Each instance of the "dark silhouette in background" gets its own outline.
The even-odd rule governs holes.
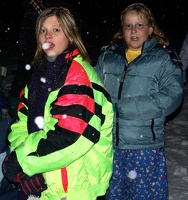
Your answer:
[[[179,56],[183,66],[181,67],[183,68],[184,84],[186,84],[187,80],[187,76],[188,60],[188,31],[187,34],[183,42],[180,52]]]

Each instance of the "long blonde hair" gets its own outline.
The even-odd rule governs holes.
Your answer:
[[[121,13],[120,18],[121,22],[121,26],[118,32],[114,34],[112,38],[112,42],[116,41],[124,37],[123,36],[124,17],[127,13],[131,11],[135,11],[138,15],[141,15],[145,17],[148,22],[148,23],[152,28],[153,26],[153,31],[151,35],[150,36],[151,38],[155,36],[158,41],[158,42],[164,46],[168,46],[169,45],[169,41],[167,37],[165,36],[164,32],[160,29],[156,23],[156,22],[152,13],[149,8],[147,8],[144,4],[140,3],[134,3],[125,8]]]
[[[52,16],[56,16],[59,23],[67,38],[69,38],[69,45],[68,50],[70,51],[76,48],[79,52],[83,59],[84,60],[90,63],[91,63],[91,61],[88,54],[86,49],[81,38],[79,31],[73,16],[70,11],[66,8],[62,7],[51,7],[42,12],[39,16],[36,23],[36,35],[37,47],[36,52],[34,57],[33,62],[44,59],[45,55],[45,54],[41,46],[42,45],[39,45],[38,37],[42,27],[44,23],[47,18]]]

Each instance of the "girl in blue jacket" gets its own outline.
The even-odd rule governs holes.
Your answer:
[[[180,106],[183,96],[183,81],[181,67],[172,60],[173,55],[168,51],[166,47],[169,43],[163,32],[159,29],[151,12],[146,6],[140,3],[135,3],[123,10],[120,17],[121,21],[121,27],[119,32],[114,35],[112,44],[106,47],[104,51],[99,57],[95,68],[102,79],[107,90],[110,94],[113,102],[115,114],[114,117],[113,136],[114,150],[113,173],[109,187],[106,196],[106,200],[113,200],[117,199],[126,200],[144,200],[159,199],[168,200],[168,186],[166,165],[164,149],[164,128],[166,116],[172,113]]]

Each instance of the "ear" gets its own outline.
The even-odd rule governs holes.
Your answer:
[[[151,25],[149,28],[149,34],[150,36],[153,32],[153,27]]]

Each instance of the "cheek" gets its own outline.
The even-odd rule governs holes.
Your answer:
[[[125,33],[124,31],[123,37],[125,41],[129,41],[130,39],[130,33],[126,31]]]
[[[140,34],[144,40],[147,40],[149,38],[150,34],[150,32],[148,31],[142,31],[144,32],[140,32]]]
[[[69,40],[66,38],[61,39],[61,42],[59,42],[59,44],[63,44],[64,47],[68,47],[69,43]]]
[[[56,44],[56,48],[60,51],[63,51],[67,48],[69,44],[68,40],[62,39],[64,40],[60,39],[62,40],[58,40]]]
[[[44,42],[44,37],[40,36],[38,38],[38,42],[41,46]]]

